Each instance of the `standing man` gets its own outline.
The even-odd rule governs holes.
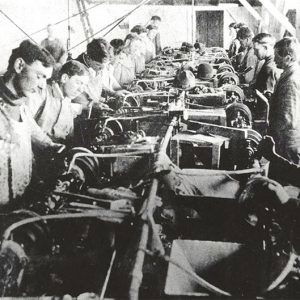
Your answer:
[[[150,21],[150,25],[154,26],[158,29],[157,30],[156,34],[153,40],[154,46],[155,44],[155,54],[156,56],[159,55],[162,49],[161,44],[161,40],[160,36],[159,27],[161,22],[161,18],[159,16],[155,15],[153,16],[152,16]]]
[[[237,71],[242,74],[246,69],[251,68],[253,68],[251,70],[244,74],[243,73],[242,83],[246,83],[249,84],[255,80],[256,75],[258,71],[258,59],[254,52],[252,40],[253,36],[254,36],[252,31],[247,27],[241,27],[237,33],[237,37],[241,44],[241,46],[243,53],[243,57],[241,61],[237,67]]]
[[[54,59],[48,51],[43,49],[27,40],[20,44],[18,48],[14,49],[9,59],[7,71],[0,79],[0,181],[0,205],[11,204],[20,198],[24,193],[31,180],[32,168],[32,146],[45,150],[56,146],[40,129],[33,119],[27,106],[25,105],[30,97],[40,89],[45,88],[47,79],[51,77],[54,63]]]
[[[260,33],[253,38],[253,46],[254,52],[257,57],[260,61],[264,61],[263,65],[258,73],[253,87],[263,93],[267,94],[267,97],[270,98],[270,95],[273,94],[275,85],[277,83],[279,76],[279,71],[276,66],[274,59],[274,51],[275,39],[270,34],[264,33]]]
[[[48,50],[55,60],[54,72],[55,74],[53,75],[56,75],[63,64],[66,62],[67,58],[67,52],[65,47],[61,40],[55,37],[55,33],[54,30],[53,25],[49,24],[47,28],[48,37],[41,42],[41,46]]]
[[[274,93],[270,101],[269,133],[273,137],[276,144],[278,154],[296,164],[300,164],[300,71],[298,63],[299,50],[297,41],[293,38],[284,38],[275,44],[275,62],[278,68],[282,69],[283,71],[275,88]],[[274,173],[279,172],[281,170],[273,170]]]

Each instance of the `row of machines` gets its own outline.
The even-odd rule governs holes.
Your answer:
[[[121,99],[107,98],[110,110],[99,112],[89,112],[88,117],[79,117],[75,120],[74,141],[60,153],[50,153],[40,172],[41,179],[29,189],[23,206],[6,212],[1,218],[0,285],[1,295],[11,297],[70,296],[123,299],[153,299],[226,296],[239,297],[298,297],[299,261],[295,249],[297,242],[290,236],[291,229],[278,208],[265,199],[270,196],[264,186],[269,164],[261,158],[257,147],[268,126],[268,100],[257,91],[249,92],[248,87],[240,84],[240,74],[236,73],[225,51],[221,48],[208,48],[200,53],[183,47],[179,49],[167,48],[147,66],[144,72],[127,87],[132,93]],[[209,80],[195,79],[193,86],[183,87],[175,80],[183,72],[197,73],[197,67],[203,63],[209,63],[215,72]]]

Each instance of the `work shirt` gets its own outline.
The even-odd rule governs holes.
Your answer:
[[[238,72],[244,72],[248,67],[252,67],[252,70],[251,70],[244,75],[243,74],[244,82],[241,83],[245,83],[249,84],[255,80],[256,76],[260,69],[259,66],[259,62],[257,57],[254,53],[254,51],[253,47],[248,47],[248,48],[244,50],[244,55],[240,64],[238,68]]]
[[[135,78],[135,62],[131,55],[121,52],[120,54],[116,56],[113,63],[114,69],[114,76],[118,82],[121,86],[128,84],[130,84]]]
[[[144,40],[145,45],[146,49],[145,54],[145,63],[149,63],[156,55],[155,52],[156,54],[155,50],[155,46],[151,40],[147,37],[145,37]]]
[[[258,90],[263,93],[266,91],[273,93],[274,91],[275,84],[276,84],[279,78],[279,70],[278,70],[274,61],[274,57],[272,56],[268,56],[270,57],[265,58],[264,62],[259,72],[258,72],[254,86],[254,88]]]
[[[239,52],[240,46],[241,46],[240,42],[236,37],[231,43],[229,47],[228,54],[229,58],[230,58],[238,54]]]
[[[155,55],[159,55],[161,52],[162,48],[161,43],[161,39],[160,34],[158,31],[155,37],[152,41],[154,45],[155,49]]]
[[[30,182],[32,171],[32,159],[31,136],[31,130],[26,118],[25,107],[26,98],[21,98],[13,94],[5,85],[1,76],[0,79],[0,171],[0,205],[5,205],[22,196]],[[10,116],[16,116],[17,121]]]
[[[101,73],[97,72],[87,65],[86,61],[85,60],[85,54],[83,53],[77,57],[76,60],[84,64],[88,69],[88,74],[89,78],[88,83],[85,87],[85,90],[83,94],[79,96],[72,100],[72,102],[81,104],[84,108],[88,107],[89,103],[92,101],[96,102],[103,101],[102,94],[102,80]]]
[[[145,69],[145,64],[146,48],[145,44],[140,37],[135,37],[130,43],[129,48],[129,52],[132,56],[134,60],[136,69],[135,68],[135,73],[138,74],[144,71]]]
[[[80,106],[80,104],[71,103],[71,99],[64,97],[59,93],[58,88],[55,83],[47,87],[47,97],[36,113],[35,112],[34,118],[37,123],[46,134],[54,141],[63,141],[70,137],[73,135],[74,119],[77,115],[80,110],[76,111],[76,106]]]

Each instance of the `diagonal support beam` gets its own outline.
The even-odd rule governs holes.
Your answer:
[[[248,11],[257,21],[262,21],[262,18],[258,12],[249,4],[247,0],[239,0],[239,1]]]
[[[282,26],[288,31],[292,34],[292,36],[296,37],[296,30],[294,26],[290,23],[286,16],[281,13],[269,0],[259,0],[266,9]]]

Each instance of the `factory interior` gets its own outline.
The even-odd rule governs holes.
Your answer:
[[[289,0],[0,0],[0,25],[4,32],[0,46],[0,299],[171,299],[300,299],[300,2]]]

